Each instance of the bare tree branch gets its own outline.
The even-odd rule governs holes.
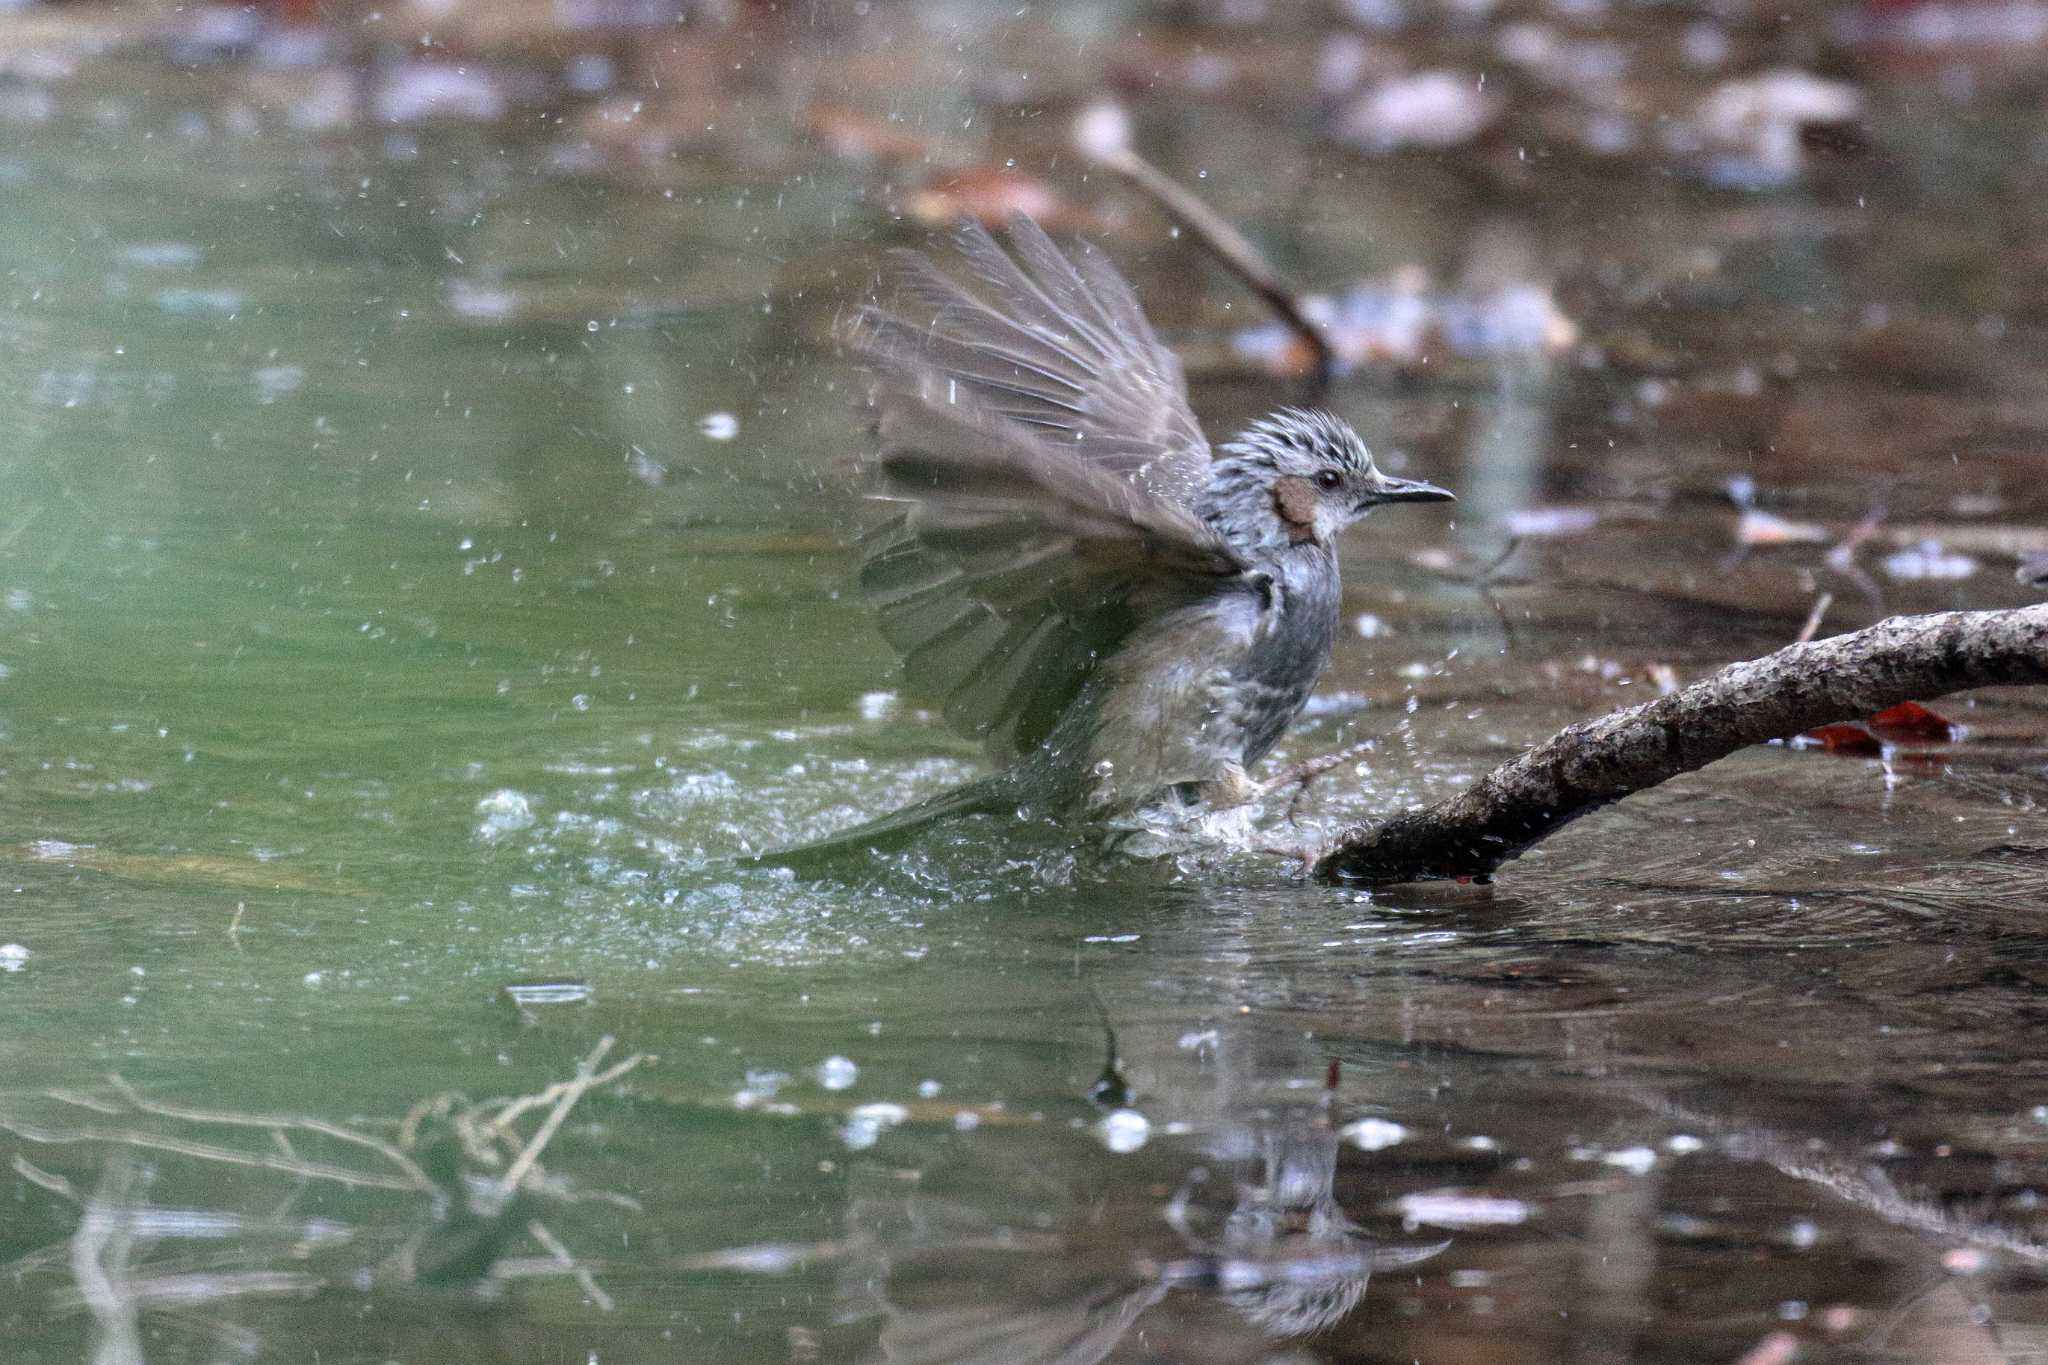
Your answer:
[[[1751,745],[1838,721],[1861,719],[1898,703],[1984,686],[2048,683],[2048,604],[2001,611],[1954,612],[1890,619],[1851,634],[1787,647],[1760,659],[1733,664],[1666,697],[1573,726],[1485,775],[1456,797],[1345,832],[1315,864],[1318,877],[1374,885],[1437,878],[1484,877],[1574,819]]]

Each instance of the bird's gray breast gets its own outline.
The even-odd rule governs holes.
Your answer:
[[[1341,589],[1333,553],[1326,546],[1311,545],[1276,556],[1258,570],[1270,576],[1275,603],[1235,671],[1244,694],[1244,752],[1241,762],[1249,765],[1265,755],[1300,711],[1331,657],[1341,602]]]
[[[1212,595],[1161,615],[1141,628],[1103,667],[1087,701],[1087,741],[1067,751],[1086,765],[1080,776],[1087,804],[1097,809],[1140,805],[1174,784],[1212,782],[1266,754],[1298,713],[1329,659],[1339,602],[1334,561],[1327,550],[1303,548],[1261,562]]]

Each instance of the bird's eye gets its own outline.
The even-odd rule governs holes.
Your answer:
[[[1318,487],[1326,491],[1332,491],[1338,488],[1342,482],[1342,475],[1334,469],[1324,469],[1315,476],[1315,481]]]

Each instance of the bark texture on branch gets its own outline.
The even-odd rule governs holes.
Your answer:
[[[1895,704],[1983,686],[2048,683],[2048,604],[2002,611],[1954,612],[1888,619],[1866,629],[1819,642],[1793,645],[1759,659],[1733,664],[1666,697],[1568,727],[1541,745],[1489,772],[1455,798],[1346,831],[1316,865],[1317,876],[1338,881],[1381,884],[1428,879],[1486,876],[1562,826],[1627,796],[1759,742],[1791,736],[1827,723],[1862,719]]]

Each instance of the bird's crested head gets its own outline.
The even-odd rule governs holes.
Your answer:
[[[1396,478],[1380,472],[1363,440],[1345,420],[1322,410],[1282,409],[1259,421],[1221,448],[1200,504],[1201,515],[1233,542],[1270,550],[1313,542],[1327,545],[1336,535],[1381,503],[1454,500],[1452,493],[1425,482]]]

